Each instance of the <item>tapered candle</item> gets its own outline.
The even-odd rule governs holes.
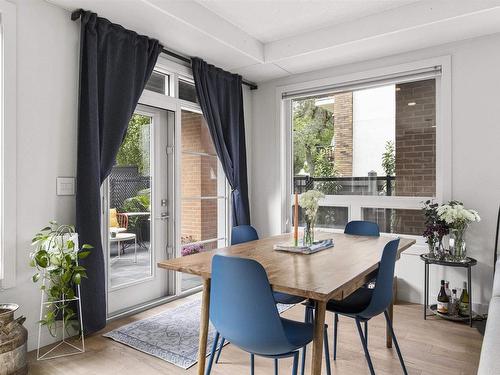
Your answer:
[[[294,215],[294,245],[297,246],[298,246],[298,194],[296,191],[295,196]]]

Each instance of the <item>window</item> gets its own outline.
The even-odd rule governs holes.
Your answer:
[[[145,90],[147,90],[166,95],[169,95],[169,75],[155,70],[151,75],[151,76],[147,83],[146,82]]]
[[[285,126],[290,135],[283,135],[288,140],[290,160],[285,168],[290,168],[290,187],[286,188],[288,199],[293,192],[301,193],[311,189],[322,191],[325,195],[319,210],[318,227],[342,229],[349,220],[370,220],[378,223],[382,232],[420,236],[424,229],[424,221],[420,208],[422,200],[436,198],[439,192],[437,139],[439,98],[437,94],[441,79],[441,66],[399,75],[311,89],[283,92],[284,113],[288,114]],[[291,198],[286,204],[287,218],[290,218]]]
[[[178,90],[179,88],[179,98],[190,102],[197,103],[198,103],[198,99],[196,94],[196,90],[193,82],[189,81],[185,79],[179,79]]]
[[[204,251],[226,246],[227,210],[227,197],[226,180],[220,164],[206,123],[201,113],[186,110],[182,110],[181,117],[181,228],[181,255],[188,255],[194,252]],[[183,291],[201,284],[201,279],[188,274],[183,275],[182,287]]]
[[[0,288],[14,287],[15,283],[16,257],[16,157],[16,5],[4,0],[0,0],[0,110],[1,128],[0,149],[0,179],[2,186],[0,198]]]

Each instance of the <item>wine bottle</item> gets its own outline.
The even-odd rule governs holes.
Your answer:
[[[469,298],[467,284],[467,282],[464,282],[459,305],[459,315],[466,317],[470,316],[469,315],[469,302],[470,304]]]
[[[449,288],[449,281],[445,281],[445,292],[448,297],[448,313],[451,314],[451,309],[452,297],[451,290]]]
[[[441,279],[441,286],[440,291],[437,298],[437,311],[440,313],[444,314],[448,314],[448,309],[449,299],[446,293],[445,288],[445,281]]]
[[[450,305],[449,314],[453,316],[458,315],[459,307],[459,300],[457,296],[457,291],[456,289],[452,289],[452,296]]]

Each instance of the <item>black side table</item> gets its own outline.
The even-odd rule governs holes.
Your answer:
[[[459,321],[469,321],[469,325],[472,327],[473,316],[472,303],[471,267],[477,264],[477,260],[473,258],[467,257],[467,260],[462,262],[456,261],[442,260],[430,257],[429,254],[423,254],[419,256],[424,262],[425,266],[424,289],[424,321],[429,316],[427,313],[427,308],[432,311],[433,315],[437,315],[445,319]],[[429,265],[432,264],[448,267],[458,267],[467,269],[468,288],[469,300],[469,316],[467,317],[450,316],[438,313],[437,314],[437,309],[433,309],[429,304]]]

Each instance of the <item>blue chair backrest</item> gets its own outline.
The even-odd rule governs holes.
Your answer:
[[[259,239],[257,232],[251,225],[239,225],[241,226],[236,226],[232,228],[231,239],[231,245],[234,245]]]
[[[367,221],[351,221],[346,225],[344,233],[353,235],[374,236],[380,236],[380,232],[378,224],[373,222]]]
[[[245,350],[256,354],[269,355],[281,353],[286,353],[291,350],[290,345],[284,332],[283,326],[277,309],[267,275],[262,265],[251,259],[214,255],[212,262],[212,276],[210,302],[210,318],[217,331],[228,341]]]
[[[365,310],[360,313],[359,315],[365,318],[370,318],[379,314],[388,308],[393,299],[393,282],[396,258],[400,240],[396,239],[392,240],[385,245],[379,266],[378,271],[375,288],[374,289],[370,303]]]

